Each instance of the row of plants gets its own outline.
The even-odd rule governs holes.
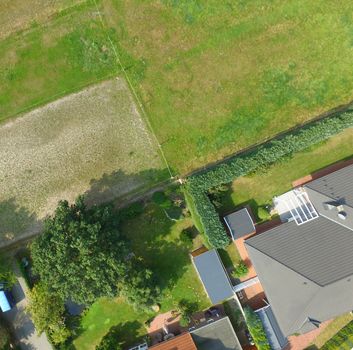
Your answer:
[[[189,195],[187,200],[193,208],[194,214],[201,226],[201,230],[205,233],[211,246],[218,248],[223,248],[229,244],[229,239],[224,227],[221,222],[215,207],[209,197],[209,190],[231,182],[236,178],[252,173],[260,169],[264,169],[274,163],[286,157],[290,157],[293,153],[301,151],[330,137],[337,134],[346,129],[353,126],[353,108],[345,111],[306,125],[299,129],[264,144],[246,153],[237,156],[204,172],[190,176],[187,180],[185,188]]]
[[[244,314],[247,326],[249,331],[258,350],[270,350],[271,348],[268,341],[262,322],[258,315],[248,306],[247,305],[244,309]]]
[[[353,343],[353,321],[351,321],[337,333],[328,341],[321,347],[321,350],[335,350],[342,349],[345,343],[350,343],[347,345],[350,349]]]

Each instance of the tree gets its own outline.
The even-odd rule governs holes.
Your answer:
[[[6,283],[5,287],[7,288],[11,288],[16,282],[16,277],[12,269],[8,259],[7,260],[4,256],[0,256],[0,283]]]
[[[65,327],[64,316],[65,309],[63,300],[59,297],[48,290],[44,284],[38,282],[29,293],[29,303],[26,310],[31,314],[31,317],[39,334],[46,332],[48,333],[54,343],[58,344],[64,342],[70,335],[69,330]]]
[[[109,331],[102,339],[99,345],[97,347],[96,345],[96,350],[122,350],[122,347],[118,344],[118,339],[120,335],[119,328],[117,327],[112,327]]]
[[[119,233],[117,216],[113,212],[113,207],[108,205],[89,208],[84,204],[84,199],[81,195],[72,206],[66,201],[60,201],[53,217],[46,218],[44,225],[44,232],[34,242],[31,247],[34,270],[38,273],[43,284],[50,290],[55,293],[63,300],[69,298],[77,303],[88,304],[92,303],[100,296],[115,296],[117,292],[117,282],[121,276],[126,276],[126,258],[128,254],[128,248],[126,242]]]
[[[153,275],[151,270],[145,268],[142,259],[137,258],[131,258],[128,263],[128,272],[125,277],[118,282],[118,286],[119,290],[121,296],[125,297],[127,301],[131,304],[137,309],[148,309],[152,307],[152,305],[156,304],[156,301],[159,294],[159,289],[156,285],[156,282]]]
[[[181,299],[178,304],[178,308],[180,313],[180,320],[179,322],[182,327],[186,327],[190,324],[192,316],[197,310],[198,309],[198,305],[189,301],[185,299]]]
[[[257,314],[248,306],[247,305],[244,309],[245,319],[250,333],[253,339],[258,350],[270,350],[271,348],[268,341],[265,331],[262,324],[261,320]]]

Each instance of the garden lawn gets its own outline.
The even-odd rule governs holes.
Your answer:
[[[323,168],[333,163],[353,156],[353,128],[350,128],[320,144],[301,152],[295,154],[290,158],[286,158],[265,170],[260,170],[253,174],[236,179],[232,184],[231,189],[223,198],[223,205],[219,212],[224,213],[231,211],[238,206],[250,205],[255,215],[258,207],[272,203],[272,198],[289,190],[292,186],[293,181]]]
[[[118,71],[115,55],[107,36],[107,31],[103,29],[93,1],[91,0],[76,4],[59,12],[55,11],[78,2],[73,0],[69,1],[60,0],[55,6],[45,6],[50,13],[50,21],[38,22],[33,22],[29,28],[18,33],[14,33],[0,41],[0,121],[40,105],[56,99],[73,91],[77,91],[90,84],[112,76],[116,76]],[[2,12],[0,18],[5,17]],[[10,10],[7,15],[12,15]]]
[[[184,173],[270,137],[280,132],[310,119],[327,110],[350,101],[353,97],[353,67],[352,63],[353,47],[353,1],[341,0],[338,7],[336,1],[278,0],[233,1],[161,0],[144,1],[136,0],[102,0],[102,7],[107,25],[115,28],[119,54],[129,76],[143,101],[154,129],[170,163],[176,172]]]
[[[343,315],[338,317],[327,326],[313,342],[313,345],[320,349],[322,346],[345,326],[350,322],[353,320],[353,316],[349,313]]]
[[[190,260],[189,251],[193,249],[193,245],[180,241],[180,234],[183,229],[192,226],[191,218],[187,218],[177,222],[173,222],[166,217],[163,210],[153,204],[149,204],[142,215],[124,223],[122,230],[132,241],[133,250],[138,256],[142,256],[155,273],[161,288],[161,313],[175,308],[180,300],[185,299],[198,304],[198,310],[206,309],[210,305],[202,286]],[[133,345],[138,337],[146,333],[144,324],[153,314],[148,315],[134,310],[121,300],[101,299],[92,306],[82,320],[82,332],[74,342],[76,350],[93,350],[100,340],[108,331],[111,326],[120,324],[128,330],[123,332],[120,340],[127,345]],[[196,236],[194,245],[199,240]]]

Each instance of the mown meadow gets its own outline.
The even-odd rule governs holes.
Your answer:
[[[102,9],[108,26],[114,28],[119,53],[127,72],[145,105],[149,117],[168,159],[176,173],[184,173],[269,138],[280,132],[304,122],[332,108],[350,101],[353,97],[353,68],[351,61],[353,50],[352,34],[353,28],[353,6],[351,1],[342,1],[339,6],[333,1],[280,0],[232,1],[163,0],[143,2],[136,0],[103,0]]]

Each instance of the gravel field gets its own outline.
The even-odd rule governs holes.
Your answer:
[[[118,197],[152,184],[166,177],[159,154],[145,125],[138,112],[125,82],[120,77],[99,84],[77,93],[70,95],[1,125],[0,130],[0,244],[33,233],[40,225],[40,220],[55,208],[59,199],[73,200],[80,193],[86,193],[89,202],[100,202]]]

